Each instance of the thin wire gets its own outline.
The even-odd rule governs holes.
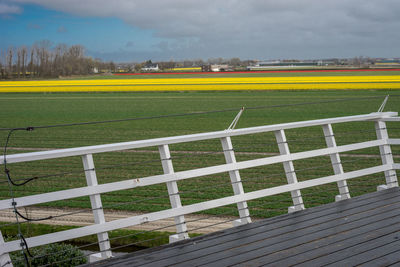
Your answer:
[[[8,169],[7,168],[7,162],[6,158],[7,154],[7,149],[10,139],[11,136],[14,131],[17,131],[13,129],[14,130],[10,130],[7,136],[6,141],[4,147],[3,155],[4,167],[4,171],[6,175],[8,182],[15,186],[21,186],[30,181],[28,181],[21,183],[15,183],[11,178],[10,174],[10,170]]]
[[[172,227],[174,227],[177,225],[184,224],[184,223],[174,224],[176,223],[169,225],[161,227],[147,231],[143,231],[139,233],[132,234],[111,238],[110,238],[106,240],[98,242],[95,242],[78,247],[80,249],[105,242],[116,240],[128,237],[137,236],[143,234],[157,231]],[[115,250],[130,246],[137,245],[142,243],[156,240],[164,238],[166,238],[166,236],[161,235],[159,236],[154,238],[138,241],[131,243],[122,245],[105,250],[99,252],[101,252],[102,252],[110,250]],[[225,212],[218,215],[214,215],[204,218],[186,221],[186,225],[187,223],[194,222],[220,216],[230,212],[232,211],[227,211],[229,212]],[[200,227],[193,229],[190,230],[193,231],[213,226],[231,221],[233,221],[237,219],[235,218],[206,226]],[[37,256],[38,257],[42,257],[56,254],[54,253],[50,254]],[[183,234],[188,232],[186,231],[184,232],[180,232],[176,234]],[[94,254],[99,253],[95,252],[91,254]],[[58,263],[60,262],[56,262],[54,263]]]
[[[93,245],[112,240],[120,239],[131,236],[137,236],[144,233],[152,232],[170,227],[175,226],[175,224],[167,226],[161,227],[157,229],[153,229],[150,231],[144,231],[140,233],[133,234],[117,237],[107,240],[84,245],[78,248],[88,247],[87,246]],[[135,245],[146,242],[156,240],[163,238],[165,238],[165,236],[160,236],[155,238],[143,240],[128,244],[126,244],[116,247],[109,249],[110,250],[114,250],[130,246]],[[205,226],[190,229],[190,231],[194,231],[205,228],[213,226],[232,221],[237,220],[235,219],[230,219],[225,221],[224,221]],[[207,218],[201,218],[196,220],[186,221],[186,223],[187,223],[195,221],[205,220]],[[253,208],[267,205],[264,203],[262,204],[250,207],[249,208]],[[207,217],[208,218],[220,216],[224,213],[220,213],[220,214]],[[337,189],[331,189],[329,190],[324,190],[327,191],[337,191]],[[40,256],[36,256],[37,258],[46,256],[47,255],[42,255]],[[313,201],[307,201],[307,203],[316,203]],[[223,212],[225,213],[229,213],[232,211],[226,211],[228,212]],[[52,254],[46,254],[49,255],[54,255],[54,253]],[[330,196],[327,196],[323,198],[327,198]],[[93,254],[94,254],[98,252],[94,252]],[[185,232],[180,232],[183,233],[187,233]],[[305,196],[307,195],[302,195]],[[108,250],[103,250],[106,251]],[[55,262],[58,263],[60,262]]]
[[[101,252],[117,250],[117,249],[121,249],[127,247],[132,246],[145,242],[153,241],[165,238],[167,237],[162,235],[155,238],[145,240],[137,242],[129,243],[131,244],[126,244],[100,251]],[[198,227],[198,228],[192,230],[192,231],[213,226],[231,221],[237,220],[235,219],[231,219],[233,220],[229,220],[217,223],[202,227]],[[99,252],[93,252],[85,255],[87,258],[87,256],[99,253]],[[67,261],[69,260],[61,260],[63,261],[58,261],[51,264],[55,264]],[[79,256],[71,259],[70,260],[83,257],[85,256]],[[186,232],[180,232],[179,234],[188,233]],[[47,266],[52,265],[50,264],[48,265],[44,265]]]
[[[160,162],[160,159],[153,159],[155,160],[150,160],[138,162],[119,164],[110,165],[103,167],[98,167],[94,168],[75,171],[63,172],[52,174],[39,176],[35,176],[24,178],[16,179],[13,181],[24,181],[23,184],[25,184],[33,180],[44,178],[49,178],[59,176],[63,176],[71,174],[81,174],[82,172],[99,170],[109,169],[126,166],[134,166],[138,165],[138,166],[146,164]],[[172,159],[176,159],[193,157],[214,154],[221,154],[224,152],[216,151],[211,151],[209,152],[200,153],[188,154],[190,155],[174,156],[170,158]],[[175,153],[180,153],[178,152],[172,152]],[[4,183],[5,182],[0,182],[0,183]]]
[[[151,241],[163,238],[165,238],[165,236],[161,236],[151,239],[144,240],[128,244],[126,244],[116,247],[107,250],[114,250],[130,246],[139,244],[144,242]],[[224,223],[231,221],[235,220],[234,219],[230,219],[225,221],[209,225],[196,228],[189,230],[192,231],[198,230],[204,228],[205,228]],[[96,244],[98,244],[111,240],[111,239],[108,240],[102,241],[84,245],[84,246],[79,247],[81,248]],[[128,237],[133,235],[136,236],[140,234],[140,233],[136,233],[138,234],[132,234],[124,236],[113,238],[113,240]],[[155,231],[157,229],[154,229],[150,231],[144,231],[141,233],[151,232]],[[160,229],[174,226],[176,225],[169,225],[171,226],[167,226],[159,228]],[[220,216],[221,214],[217,215],[211,216],[208,218],[213,217]],[[194,221],[199,221],[197,220],[191,220],[193,221],[189,221],[185,222],[188,223]],[[259,206],[265,206],[264,202],[262,205],[256,205]],[[42,256],[36,256],[38,257],[42,257],[47,255],[40,255]],[[202,218],[198,220],[203,220],[206,218]],[[62,261],[58,261],[60,262],[55,262],[57,263],[64,262]],[[91,254],[95,254],[99,252],[95,252]],[[254,209],[254,206],[250,207]],[[106,250],[105,250],[101,252],[108,251]],[[55,255],[53,254],[47,254],[50,255]]]
[[[110,205],[104,205],[104,209],[113,209],[123,206],[131,204],[135,204],[151,200],[164,199],[168,199],[170,195],[166,194],[166,195],[154,197],[137,200],[128,202],[121,203]],[[164,204],[162,203],[157,203],[160,204]]]
[[[173,224],[156,228],[155,229],[143,231],[138,233],[130,234],[122,236],[111,238],[109,238],[106,240],[95,242],[76,247],[79,249],[99,244],[106,242],[110,242],[111,241],[128,237],[137,236],[144,234],[162,230],[168,228],[173,227],[177,225],[184,224],[182,223],[177,224]],[[70,250],[68,249],[54,253],[43,254],[41,255],[35,256],[35,258],[40,258],[44,257],[61,253],[65,251]],[[150,239],[144,240],[129,244],[130,245],[137,244],[150,241],[156,240],[158,238],[152,238],[154,239]],[[165,238],[165,236],[161,236],[161,238]],[[114,249],[118,249],[116,248],[112,248],[112,250]],[[97,252],[96,252],[92,254],[99,253]],[[108,250],[103,250],[106,251]]]
[[[60,176],[64,176],[72,174],[82,174],[82,172],[100,170],[110,169],[127,166],[142,166],[145,164],[153,163],[158,162],[161,160],[159,159],[155,160],[151,160],[138,162],[119,164],[110,165],[103,167],[99,167],[93,168],[74,171],[64,172],[40,176],[34,176],[26,178],[15,179],[14,181],[23,181],[25,182],[21,183],[22,185],[34,180],[39,179],[56,177]]]
[[[157,118],[155,117],[149,117],[145,118],[136,118],[120,120],[109,121],[93,122],[74,124],[66,124],[52,125],[32,127],[22,128],[5,129],[5,128],[0,129],[1,130],[10,130],[7,139],[6,144],[4,148],[4,158],[5,172],[10,183],[16,186],[24,185],[26,183],[30,181],[29,179],[23,183],[19,184],[15,184],[11,179],[9,172],[6,167],[6,159],[7,145],[10,137],[13,131],[20,130],[32,130],[35,128],[46,128],[61,127],[81,125],[94,124],[102,123],[117,122],[129,120],[148,119],[153,118]],[[320,102],[316,102],[302,103],[286,105],[280,105],[264,107],[260,107],[248,108],[249,109],[254,109],[265,108],[276,107],[301,105],[310,104],[317,104],[331,102],[335,101],[322,101]],[[197,113],[185,114],[179,114],[160,116],[156,116],[159,118],[169,116],[167,117],[175,116],[179,116],[199,114],[198,111]],[[20,236],[23,242],[24,241],[27,252],[30,254],[28,247],[24,238],[20,232]],[[27,219],[20,215],[16,208],[14,204],[14,213],[19,214],[22,218]],[[224,112],[229,110],[225,110],[223,111],[216,111],[201,113],[202,114],[216,112]],[[13,190],[10,187],[10,192],[13,196]],[[16,216],[17,223],[19,227],[18,220],[18,216]],[[341,101],[349,101],[347,99]],[[14,199],[12,196],[13,201],[14,203]],[[372,98],[371,96],[367,98]],[[24,254],[25,258],[27,256]]]
[[[27,257],[26,252],[30,255],[31,255],[27,244],[23,236],[19,222],[18,217],[18,212],[16,207],[17,203],[15,201],[13,186],[17,185],[12,180],[10,176],[9,171],[7,168],[7,162],[6,158],[7,152],[7,147],[11,136],[14,131],[15,130],[10,130],[7,136],[6,142],[4,146],[4,152],[3,156],[4,162],[4,172],[6,173],[9,189],[10,197],[11,195],[13,209],[16,219],[18,234],[19,239],[20,237],[21,247],[22,247],[21,252],[23,255],[26,261],[26,265],[30,267],[30,264]]]
[[[166,195],[143,199],[121,203],[110,205],[104,206],[105,209],[110,209],[119,207],[130,204],[135,204],[151,200],[162,199],[167,199],[171,195],[167,194]],[[221,183],[210,186],[204,187],[200,187],[196,190],[183,190],[178,193],[182,195],[193,193],[200,193],[208,188],[215,188],[226,187],[230,184],[229,181],[226,181]],[[267,179],[272,177],[284,175],[284,173],[280,172],[262,177],[256,176],[258,177],[253,177],[245,178],[241,183],[247,184],[251,183],[256,184],[265,184],[265,182],[255,182],[251,180]],[[30,219],[23,216],[18,212],[19,215],[26,220],[38,221],[41,220],[50,219],[67,216],[80,213],[87,212],[87,208],[82,210],[73,212],[60,215],[50,216],[45,218],[37,219]],[[325,164],[301,169],[297,169],[296,172],[299,172],[323,168],[332,165],[330,162],[329,164]],[[362,157],[358,159],[352,160],[342,161],[336,164],[352,163],[357,161],[364,160]],[[282,184],[278,182],[269,183],[272,184]],[[98,209],[92,209],[93,211]],[[158,204],[163,204],[162,202]]]
[[[116,164],[110,165],[103,167],[99,167],[93,168],[74,171],[62,172],[53,174],[38,176],[32,176],[24,178],[16,179],[13,181],[25,181],[24,184],[25,184],[30,181],[38,179],[49,178],[61,176],[65,176],[71,174],[80,174],[83,172],[88,171],[92,171],[109,169],[127,166],[141,166],[145,164],[160,162],[160,159],[153,159],[155,160],[150,160],[130,163]],[[214,151],[209,151],[211,152],[197,153],[187,155],[177,156],[172,156],[171,159],[176,159],[187,158],[206,155],[215,154],[221,154],[224,152]],[[0,183],[4,183],[4,181],[0,181]],[[179,151],[175,152],[172,153],[179,153]],[[64,165],[59,165],[62,166]]]
[[[0,131],[21,130],[28,130],[49,128],[74,126],[87,125],[99,124],[120,122],[142,120],[177,117],[208,114],[217,113],[236,111],[243,107],[238,108],[233,108],[221,110],[206,111],[202,111],[187,113],[160,115],[144,117],[140,117],[121,119],[111,120],[97,121],[89,122],[73,123],[61,124],[49,125],[35,126],[12,128],[0,128]],[[381,98],[383,96],[370,96],[368,97],[364,97],[346,98],[330,100],[309,102],[296,103],[292,104],[284,104],[263,106],[251,107],[246,107],[247,110],[253,110],[274,108],[299,106],[308,105],[322,104],[340,102],[344,102],[358,100],[364,100]],[[391,95],[391,97],[396,97],[400,95]]]
[[[131,234],[112,238],[103,241],[90,243],[91,244],[87,244],[77,247],[80,249],[93,245],[99,244],[105,242],[124,238],[134,236],[136,236],[147,233],[157,231],[168,228],[176,226],[176,224],[173,224],[161,227],[147,231],[143,231],[139,233]],[[163,238],[165,238],[165,236],[160,236],[155,238],[138,241],[133,243],[127,244],[112,248],[109,250],[114,250],[146,242],[151,241],[157,240]],[[205,220],[214,217],[218,217],[225,214],[231,213],[233,211],[226,211],[226,212],[218,214],[219,215],[212,215],[205,218],[196,219],[187,221],[184,223],[197,222],[195,221]],[[190,230],[193,231],[205,228],[224,223],[231,221],[236,220],[236,218],[205,226],[192,229]],[[67,249],[60,252],[53,253],[40,255],[33,257],[35,258],[39,258],[52,255],[58,254],[63,252],[64,251],[69,250]],[[187,232],[180,232],[182,233],[178,233],[178,234],[185,233]],[[63,262],[61,261],[57,262],[54,263],[56,263]],[[95,252],[94,254],[95,254],[99,252]]]
[[[52,174],[39,176],[35,176],[24,178],[16,179],[13,181],[23,181],[21,185],[37,179],[56,177],[60,176],[64,176],[72,174],[82,173],[82,169],[78,171],[63,172]],[[128,166],[140,165],[158,162],[160,161],[160,159],[151,160],[138,162],[119,164],[110,165],[103,167],[98,167],[90,169],[84,169],[83,171],[92,171],[97,170],[110,169],[119,167]],[[171,157],[171,159],[189,158],[192,157],[208,155],[215,154],[221,154],[224,152],[218,151],[208,151],[210,152],[199,153],[195,153],[187,155],[175,156]],[[237,149],[233,150],[239,153],[244,151],[242,149],[258,147],[260,144],[249,146],[235,148]],[[312,140],[316,139],[315,138],[308,138],[288,140],[289,141],[294,141],[298,142],[303,141]],[[275,143],[265,143],[264,145],[272,146],[277,144]],[[316,145],[323,145],[325,144],[319,143],[313,143]],[[6,181],[0,181],[0,183],[4,183]],[[363,131],[357,131],[358,133]],[[178,151],[175,153],[179,153]],[[349,133],[351,132],[346,132]]]
[[[361,133],[367,134],[368,133],[376,133],[376,130],[374,129],[370,130],[366,129],[367,130],[347,131],[335,131],[335,136],[341,136],[345,135],[347,136],[348,134]]]

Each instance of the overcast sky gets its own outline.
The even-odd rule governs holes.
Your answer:
[[[0,0],[0,48],[25,44],[30,45],[39,40],[48,39],[54,43],[81,44],[85,46],[89,55],[119,62],[127,61],[158,60],[205,59],[219,57],[227,58],[238,57],[242,59],[311,59],[336,57],[340,58],[360,56],[381,57],[400,57],[400,0],[212,0],[15,0]]]

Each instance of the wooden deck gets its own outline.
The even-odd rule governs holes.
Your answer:
[[[398,187],[368,194],[354,198],[268,219],[164,246],[145,250],[92,264],[96,266],[228,266],[232,265],[245,266],[292,266],[352,266],[356,265],[369,266],[400,266],[400,191]]]

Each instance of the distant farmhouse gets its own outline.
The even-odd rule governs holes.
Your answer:
[[[230,65],[223,64],[225,65],[211,65],[211,71],[214,72],[218,72],[229,71],[231,70],[229,66]]]
[[[145,72],[159,71],[159,68],[158,64],[152,63],[146,63],[146,65],[140,69]]]

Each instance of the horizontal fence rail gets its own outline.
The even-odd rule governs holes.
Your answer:
[[[380,112],[370,114],[323,119],[246,128],[136,141],[92,146],[8,155],[0,157],[0,164],[9,164],[76,156],[82,156],[87,186],[39,194],[0,200],[0,210],[14,209],[56,201],[89,196],[93,210],[94,224],[78,228],[23,239],[26,247],[35,247],[56,242],[60,242],[93,234],[97,234],[101,251],[100,258],[107,258],[112,256],[108,235],[110,231],[169,218],[175,218],[177,234],[170,237],[170,242],[188,238],[185,215],[234,204],[237,204],[240,218],[233,225],[238,225],[251,222],[247,201],[290,192],[294,204],[287,210],[291,212],[304,209],[301,190],[317,186],[335,183],[339,186],[337,201],[351,197],[347,184],[347,180],[373,174],[382,173],[386,180],[385,188],[398,186],[396,170],[400,170],[400,164],[394,162],[390,145],[400,145],[400,139],[394,138],[389,138],[385,124],[387,122],[400,122],[397,112]],[[158,147],[163,168],[162,174],[124,180],[116,182],[98,184],[92,154],[126,150],[145,147]],[[104,216],[101,199],[101,194],[123,190],[149,186],[159,184],[167,184],[171,208],[106,222]],[[189,142],[193,142],[212,139],[220,139],[226,163],[217,165],[175,172],[168,145]],[[182,206],[177,182],[190,179],[228,172],[232,185],[233,195]],[[263,157],[249,160],[237,161],[230,137],[262,133],[273,132],[276,137],[280,154]],[[280,164],[284,166],[287,180],[287,184],[246,192],[243,188],[240,172],[246,169],[264,166],[273,164]],[[326,142],[326,148],[291,153],[285,136],[284,130],[315,126],[322,126],[323,131]],[[337,146],[331,124],[363,122],[374,122],[377,139],[368,141]],[[297,181],[295,170],[292,162],[322,156],[329,157],[335,174],[304,181]],[[345,172],[342,167],[340,157],[341,153],[375,147],[379,148],[382,161],[381,165]],[[21,250],[21,240],[4,242],[0,234],[0,267],[9,262],[8,253]]]
[[[297,128],[317,126],[328,124],[373,120],[382,119],[388,119],[393,116],[397,116],[398,112],[387,112],[383,113],[373,113],[365,115],[360,115],[325,119],[297,122],[255,127],[204,133],[180,136],[153,139],[138,141],[92,146],[67,149],[62,149],[50,151],[27,153],[7,156],[7,163],[14,163],[50,159],[60,158],[72,156],[79,156],[83,155],[125,150],[132,149],[155,146],[197,141],[213,139],[243,135],[270,132]],[[4,164],[4,157],[0,157],[0,164]]]
[[[138,178],[117,182],[90,186],[73,189],[17,198],[13,201],[17,202],[17,207],[21,207],[53,201],[105,193],[134,188],[166,183],[215,174],[237,170],[239,170],[273,164],[321,156],[367,148],[388,144],[386,140],[376,140],[372,141],[316,150],[295,153],[287,155],[276,156],[257,159],[209,167],[167,174]],[[0,200],[0,209],[5,209],[12,208],[12,200]]]

